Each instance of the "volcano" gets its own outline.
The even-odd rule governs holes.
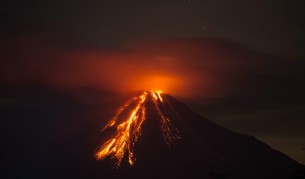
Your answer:
[[[304,166],[291,159],[282,153],[273,149],[264,143],[251,136],[230,131],[202,117],[193,111],[184,104],[168,94],[149,92],[144,92],[142,95],[146,93],[145,99],[140,95],[137,103],[137,98],[134,99],[134,106],[130,103],[120,110],[118,115],[112,120],[108,124],[103,130],[103,143],[95,155],[97,159],[103,159],[103,171],[110,171],[107,175],[113,178],[206,178],[266,179],[284,179],[291,178],[299,171],[304,170]],[[163,120],[169,121],[168,126],[167,134],[164,134],[164,124],[162,125]],[[132,114],[120,114],[125,110]],[[131,124],[132,121],[138,121],[135,125]],[[119,144],[115,145],[118,140],[122,140]],[[124,130],[120,130],[124,124],[125,126]],[[122,120],[127,117],[126,121]],[[114,165],[113,160],[116,161]]]

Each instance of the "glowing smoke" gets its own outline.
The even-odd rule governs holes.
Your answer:
[[[16,85],[23,85],[40,84],[49,85],[64,90],[71,90],[84,87],[93,87],[99,89],[104,89],[121,93],[126,93],[131,91],[157,89],[176,95],[188,97],[223,95],[242,72],[250,69],[248,67],[254,64],[250,61],[245,62],[246,55],[241,53],[238,55],[234,52],[234,48],[223,48],[223,44],[209,40],[200,39],[178,40],[173,40],[149,43],[144,43],[127,47],[123,50],[76,48],[59,47],[58,45],[51,45],[39,39],[32,38],[26,38],[16,39],[8,46],[6,51],[1,54],[12,60],[1,64],[1,81]]]

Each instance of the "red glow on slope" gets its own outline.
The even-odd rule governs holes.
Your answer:
[[[146,117],[146,111],[145,104],[148,98],[151,98],[160,117],[161,128],[165,142],[169,145],[173,143],[180,138],[178,135],[178,131],[171,123],[169,118],[160,110],[159,105],[165,101],[162,96],[162,92],[159,90],[157,91],[145,91],[140,95],[130,100],[127,104],[120,108],[116,115],[106,126],[103,130],[111,127],[115,127],[116,131],[115,135],[110,138],[105,142],[101,146],[95,154],[96,159],[99,160],[103,159],[109,156],[116,160],[117,167],[119,167],[126,152],[128,155],[128,161],[130,165],[134,165],[136,159],[134,155],[134,147],[136,143],[139,139],[141,135],[141,124],[145,121]],[[126,119],[119,121],[118,118],[123,111],[127,110],[127,107],[131,107],[134,102],[136,107],[133,107],[130,113]]]

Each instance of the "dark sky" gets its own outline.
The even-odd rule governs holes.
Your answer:
[[[181,83],[170,83],[186,87],[177,87],[175,95],[205,117],[231,130],[252,135],[305,165],[305,102],[304,87],[305,27],[304,3],[300,0],[233,0],[229,1],[219,0],[204,0],[120,1],[116,0],[100,1],[68,1],[30,0],[28,1],[1,1],[0,7],[1,19],[1,85],[3,89],[0,102],[2,107],[15,106],[23,110],[41,105],[39,99],[42,95],[48,100],[49,91],[55,90],[61,100],[53,102],[65,106],[63,96],[80,99],[88,106],[94,106],[92,112],[101,106],[105,106],[111,96],[115,96],[114,89],[125,89],[126,83],[147,71],[165,75],[170,74],[183,79]],[[109,68],[117,64],[121,70],[112,72]],[[126,76],[125,82],[119,81],[122,76]],[[94,98],[92,94],[100,95],[100,98]],[[192,92],[196,93],[195,97],[188,94]],[[136,70],[142,66],[145,70]],[[104,102],[95,102],[100,99]],[[51,109],[48,113],[53,114]]]
[[[47,30],[62,36],[70,36],[81,39],[100,46],[107,46],[112,45],[117,46],[131,41],[140,40],[169,37],[220,37],[241,43],[256,50],[267,53],[296,57],[304,57],[303,49],[304,45],[304,12],[303,14],[304,6],[301,0],[268,0],[244,1],[240,0],[226,1],[222,0],[212,1],[187,0],[157,1],[76,1],[44,1],[2,1],[1,6],[1,12],[8,15],[13,16],[28,23],[32,23]]]

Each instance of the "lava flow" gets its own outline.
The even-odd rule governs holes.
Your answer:
[[[145,104],[149,98],[151,99],[160,117],[160,122],[161,128],[165,142],[169,145],[179,139],[178,130],[174,128],[169,119],[162,111],[159,106],[161,104],[165,102],[161,91],[147,91],[142,93],[138,96],[131,99],[128,103],[121,107],[115,116],[106,126],[103,131],[108,128],[112,127],[116,127],[116,133],[110,138],[103,143],[99,149],[95,154],[95,158],[98,160],[102,160],[109,156],[116,161],[116,166],[119,167],[124,157],[125,153],[128,153],[128,161],[130,165],[134,165],[135,160],[134,152],[134,148],[135,144],[139,139],[141,135],[141,124],[145,121],[146,117],[146,111]],[[127,118],[121,119],[120,117],[124,113],[130,111],[130,113]]]

